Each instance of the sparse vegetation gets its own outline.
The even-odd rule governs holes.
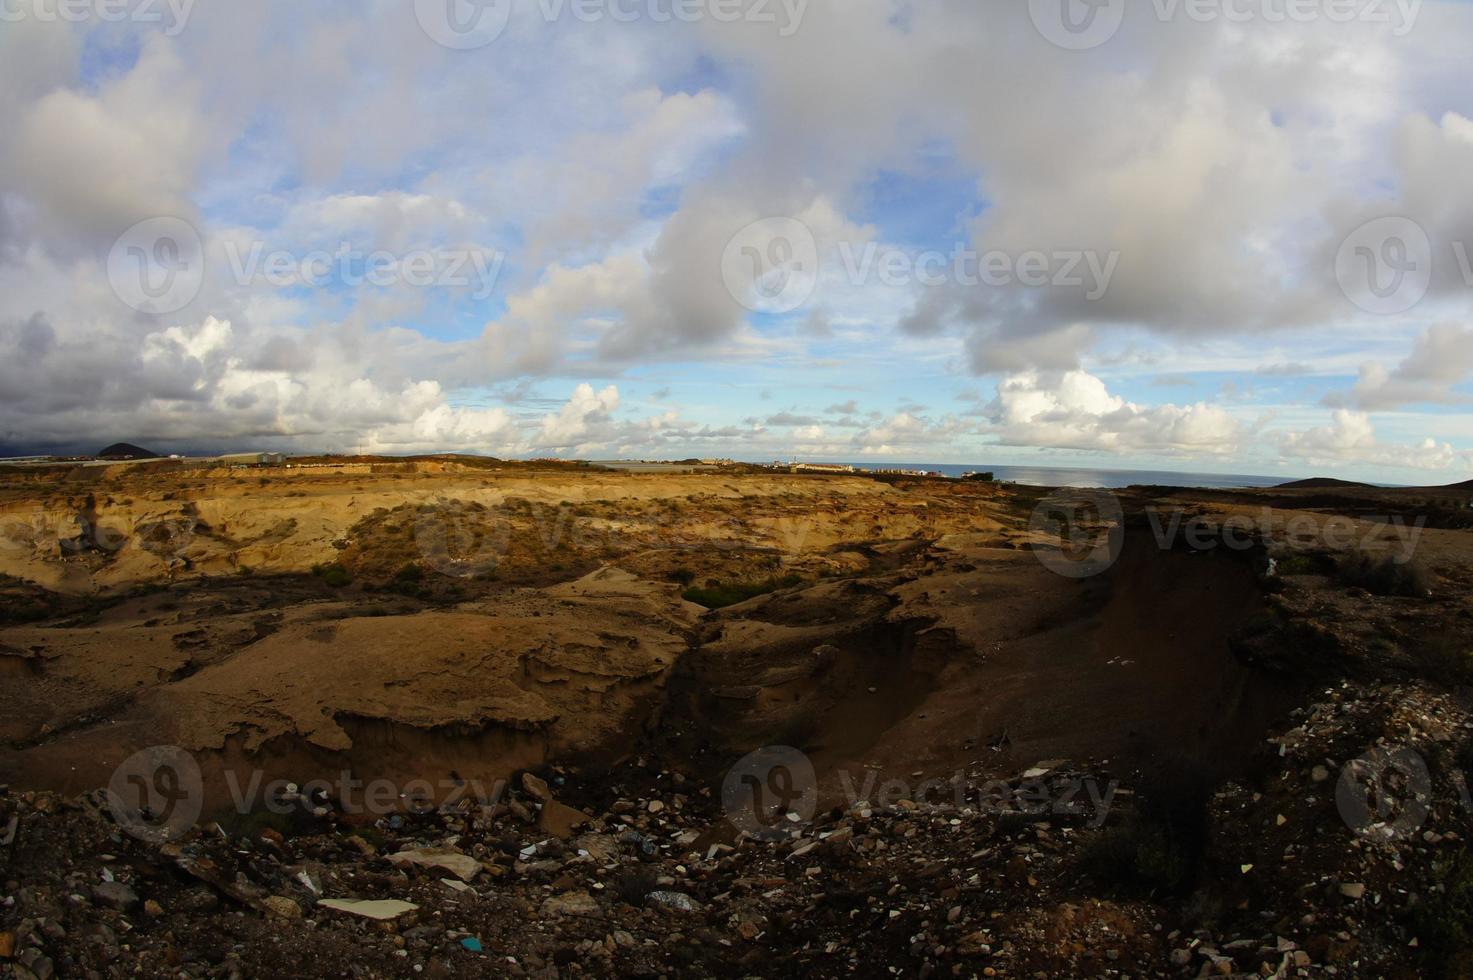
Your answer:
[[[1473,651],[1465,638],[1451,634],[1444,634],[1431,638],[1420,652],[1421,667],[1427,676],[1439,682],[1453,686],[1473,683]]]
[[[1127,815],[1119,824],[1101,831],[1082,856],[1084,869],[1102,883],[1153,896],[1180,894],[1191,887],[1201,872],[1208,834],[1207,804],[1211,792],[1201,773],[1187,762],[1158,773],[1143,784],[1137,811]]]
[[[614,889],[620,900],[632,906],[642,907],[648,894],[656,889],[658,880],[657,875],[651,870],[643,868],[622,873],[615,881]]]
[[[276,812],[263,807],[243,813],[226,814],[222,820],[222,826],[232,833],[247,838],[259,838],[263,831],[273,831],[284,836],[295,833],[291,815]]]
[[[1328,555],[1316,552],[1295,551],[1276,557],[1277,571],[1280,576],[1325,575],[1332,573],[1336,567],[1335,561]]]
[[[52,613],[45,602],[33,599],[7,597],[5,602],[0,603],[0,625],[19,625],[44,620]]]

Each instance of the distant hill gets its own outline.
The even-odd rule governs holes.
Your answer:
[[[106,460],[151,459],[159,457],[158,453],[127,443],[117,443],[102,450],[96,454],[96,458]]]
[[[1372,485],[1364,483],[1328,478],[1313,478],[1281,484],[1274,489],[1373,489]]]

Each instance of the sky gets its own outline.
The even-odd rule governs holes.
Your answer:
[[[1446,484],[1473,476],[1473,4],[1406,0],[396,0],[225,3],[220,0],[0,0],[0,445],[11,451],[93,451],[121,439],[160,451],[463,452],[510,457],[791,459],[1162,469]]]

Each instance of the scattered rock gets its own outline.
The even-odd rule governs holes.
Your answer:
[[[427,811],[296,832],[278,842],[261,832],[231,837],[217,827],[161,847],[113,837],[117,827],[62,804],[44,824],[26,823],[28,847],[52,838],[44,874],[28,869],[0,891],[0,975],[115,975],[247,976],[267,973],[252,948],[304,951],[303,976],[343,972],[349,964],[310,959],[312,949],[342,949],[320,937],[350,937],[363,975],[449,977],[479,965],[499,975],[754,975],[760,964],[791,953],[800,934],[812,975],[839,975],[867,962],[914,963],[907,976],[1294,976],[1298,970],[1378,977],[1422,954],[1399,925],[1415,899],[1383,880],[1424,881],[1430,867],[1451,854],[1457,799],[1448,793],[1416,834],[1370,843],[1347,830],[1344,848],[1307,848],[1341,827],[1324,822],[1325,793],[1316,801],[1303,793],[1314,761],[1344,754],[1344,710],[1338,706],[1291,721],[1278,782],[1219,786],[1209,802],[1209,817],[1222,858],[1207,875],[1220,892],[1269,896],[1278,919],[1262,919],[1254,902],[1184,926],[1180,913],[1157,900],[1092,897],[1080,860],[1104,832],[1082,815],[1024,813],[1022,773],[1003,780],[1000,812],[976,812],[892,800],[782,817],[780,840],[758,840],[733,832],[717,791],[640,764],[589,789],[576,773],[559,795],[597,802],[596,817],[550,798],[539,802],[529,826],[503,805]],[[141,910],[159,923],[123,920],[97,909],[138,908],[129,885],[154,893]],[[1031,783],[1067,787],[1078,773],[1049,761]],[[1396,730],[1439,713],[1413,701]],[[1284,881],[1321,882],[1284,901]],[[315,913],[308,905],[324,890],[363,898],[322,900]],[[1114,805],[1137,807],[1127,783]],[[89,842],[68,852],[54,842],[73,838]],[[522,799],[530,804],[540,786],[524,782]],[[1473,717],[1454,740],[1473,736]],[[475,890],[467,879],[496,882]],[[0,812],[14,805],[0,792]]]
[[[670,891],[655,891],[647,894],[647,900],[662,907],[683,912],[703,912],[703,906],[692,897],[683,893]]]
[[[402,851],[388,856],[388,860],[393,864],[399,866],[410,865],[448,870],[466,883],[472,880],[482,871],[482,864],[474,858],[451,848],[441,847],[431,848],[427,847]]]
[[[543,805],[537,821],[538,828],[545,833],[561,839],[573,838],[578,829],[592,821],[592,815],[552,800]]]
[[[522,776],[522,786],[524,791],[535,800],[544,803],[554,800],[549,786],[546,782],[532,773],[526,771]]]
[[[364,900],[342,899],[324,899],[317,903],[319,907],[380,921],[388,921],[418,909],[418,905],[400,900]]]
[[[124,883],[116,881],[107,881],[92,887],[92,898],[99,906],[125,912],[129,911],[139,904],[139,897],[133,889]]]
[[[552,897],[543,902],[541,909],[544,914],[564,916],[599,918],[603,917],[603,911],[596,900],[586,891],[579,890]]]
[[[300,905],[293,899],[286,897],[273,895],[262,900],[262,907],[270,914],[283,919],[296,919],[301,918],[303,913]]]

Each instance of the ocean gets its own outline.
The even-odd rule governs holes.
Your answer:
[[[870,461],[847,464],[866,469],[899,469],[933,471],[955,477],[967,472],[992,472],[997,480],[1026,485],[1056,487],[1071,486],[1113,489],[1137,485],[1155,485],[1221,489],[1277,486],[1298,479],[1292,476],[1263,476],[1162,471],[1120,470],[1039,467],[909,463],[895,464]]]

